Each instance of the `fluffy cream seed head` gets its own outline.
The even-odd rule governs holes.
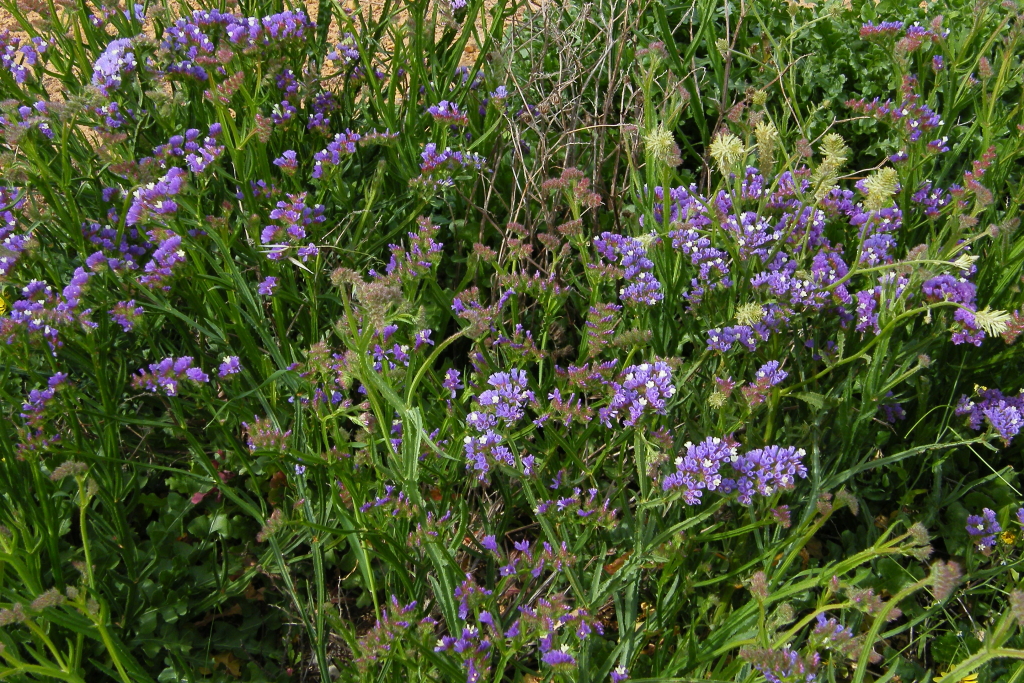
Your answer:
[[[841,168],[847,161],[850,150],[841,136],[835,133],[831,133],[823,137],[820,148],[826,162],[832,165],[837,169]]]
[[[864,203],[866,209],[877,211],[889,205],[898,188],[898,175],[895,169],[890,167],[881,169],[867,178],[864,182],[868,194]]]
[[[715,161],[723,175],[728,175],[745,157],[746,151],[740,138],[731,133],[724,133],[717,136],[710,145],[709,152]]]
[[[974,316],[976,325],[980,328],[985,331],[988,336],[993,337],[997,336],[1005,332],[1011,319],[1010,315],[1004,311],[1000,310],[992,310],[987,306],[983,309],[975,312]]]
[[[747,303],[738,307],[736,311],[736,320],[739,325],[748,326],[759,323],[763,319],[764,313],[762,306],[756,303]]]
[[[678,157],[678,150],[672,133],[666,129],[662,125],[658,125],[657,127],[644,136],[644,144],[647,151],[653,158],[670,165],[673,160]]]
[[[774,154],[778,138],[778,131],[774,124],[770,121],[764,120],[756,125],[754,132],[757,143],[758,155],[762,167],[767,167],[772,165],[774,160]]]

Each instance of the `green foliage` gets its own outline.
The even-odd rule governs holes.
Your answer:
[[[901,3],[654,3],[608,0],[585,3],[386,2],[372,10],[320,1],[314,20],[278,2],[253,1],[186,13],[170,5],[125,7],[4,2],[24,36],[4,35],[0,144],[0,416],[0,679],[77,681],[286,680],[566,681],[635,680],[960,680],[973,671],[996,681],[1018,681],[1024,657],[1020,469],[1021,311],[1024,18],[1014,4],[951,2],[942,12]],[[918,20],[928,36],[862,29],[861,24]],[[877,114],[874,98],[914,112],[895,117]]]

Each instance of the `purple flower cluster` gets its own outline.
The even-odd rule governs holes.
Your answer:
[[[503,632],[495,614],[485,608],[493,602],[492,591],[478,587],[468,574],[466,580],[454,591],[459,603],[458,617],[461,623],[449,625],[449,631],[459,635],[445,635],[437,641],[434,652],[449,653],[462,659],[469,683],[482,680],[482,676],[489,671],[489,660],[495,642],[502,642],[507,646],[522,646],[534,639],[538,640],[537,649],[542,662],[558,670],[565,670],[577,665],[567,638],[570,632],[580,644],[593,633],[604,634],[603,625],[583,608],[570,606],[563,595],[535,598],[532,603],[518,606],[519,614],[512,624]],[[533,557],[527,540],[515,544],[522,557]],[[485,540],[485,547],[494,551],[493,536]]]
[[[427,143],[421,155],[422,160],[420,166],[421,174],[410,181],[412,185],[435,189],[442,186],[449,187],[454,185],[453,175],[466,168],[482,169],[485,165],[485,160],[477,154],[471,152],[453,151],[449,147],[439,152],[435,143]]]
[[[352,33],[345,32],[341,36],[341,41],[337,43],[332,51],[327,55],[327,59],[334,62],[340,62],[350,64],[359,61],[360,55],[355,37]]]
[[[355,660],[358,669],[364,673],[392,651],[410,629],[420,630],[425,637],[431,635],[436,623],[432,617],[426,617],[416,622],[409,617],[418,603],[414,601],[406,605],[401,605],[396,596],[392,595],[390,605],[382,608],[380,617],[368,632],[359,638],[358,655]]]
[[[708,340],[707,349],[724,353],[730,351],[737,342],[751,352],[756,350],[758,341],[767,341],[773,331],[777,329],[786,319],[782,317],[780,309],[775,305],[769,304],[762,307],[763,315],[761,321],[752,325],[744,325],[728,326],[721,328],[714,328],[707,331]]]
[[[58,328],[77,322],[87,328],[96,328],[97,324],[88,319],[92,309],[78,310],[85,285],[93,274],[80,267],[75,270],[69,283],[59,296],[47,282],[36,280],[30,281],[21,291],[22,298],[12,304],[10,316],[0,319],[0,339],[5,339],[9,343],[13,343],[16,333],[20,330],[26,331],[30,338],[42,338],[47,342],[54,354],[62,344],[58,338]]]
[[[265,255],[272,260],[280,260],[287,255],[291,247],[296,246],[307,237],[306,228],[325,221],[323,205],[308,207],[305,203],[306,193],[287,195],[288,201],[279,201],[269,217],[278,224],[265,226],[261,234],[261,242],[270,247]],[[303,260],[317,253],[316,245],[310,244],[298,251]]]
[[[922,206],[924,214],[929,218],[937,218],[943,208],[950,204],[952,200],[950,193],[935,185],[929,180],[925,180],[911,197],[912,201]]]
[[[755,374],[755,382],[741,388],[742,392],[751,406],[756,406],[765,401],[771,388],[785,380],[788,375],[786,371],[781,369],[779,362],[773,360],[762,366]]]
[[[124,74],[132,72],[138,66],[132,48],[133,38],[120,38],[110,42],[92,66],[93,71],[92,82],[99,90],[103,96],[109,98],[112,90],[117,90],[122,84]]]
[[[504,437],[495,430],[500,425],[511,426],[524,417],[526,404],[535,402],[534,393],[527,388],[527,380],[525,371],[514,369],[508,372],[499,372],[490,376],[487,383],[491,388],[480,393],[476,398],[479,408],[469,413],[466,418],[467,425],[478,435],[467,435],[464,440],[464,449],[467,461],[467,469],[476,473],[479,480],[485,481],[493,464],[500,463],[512,468],[516,467],[515,455],[504,443]],[[534,456],[530,455],[522,459],[523,473],[529,476],[533,474]]]
[[[896,126],[901,125],[907,137],[907,142],[914,143],[920,141],[926,132],[935,130],[945,123],[940,116],[928,106],[919,102],[920,96],[915,91],[917,80],[914,75],[905,76],[902,89],[903,99],[899,104],[890,99],[882,100],[876,97],[872,101],[852,99],[846,102],[847,106],[856,111]],[[930,151],[945,152],[949,149],[942,137],[929,142],[926,148]]]
[[[445,374],[445,378],[442,384],[443,387],[450,392],[450,398],[455,398],[457,394],[457,391],[464,388],[463,384],[461,382],[461,374],[459,370],[450,367]]]
[[[980,389],[978,401],[971,400],[966,395],[961,397],[955,410],[955,415],[968,417],[968,423],[972,430],[980,430],[984,420],[997,433],[1005,445],[1008,445],[1024,426],[1024,392],[1015,397],[1005,396],[997,389]]]
[[[29,392],[27,401],[23,403],[20,416],[24,421],[24,426],[18,430],[19,442],[16,447],[18,452],[23,458],[26,452],[40,452],[61,439],[59,434],[48,435],[46,427],[47,408],[55,400],[57,389],[67,382],[67,375],[63,373],[56,373],[48,379],[47,388],[40,390],[35,388]]]
[[[209,165],[221,157],[226,149],[218,142],[222,131],[221,123],[214,123],[209,126],[208,135],[200,140],[201,134],[199,129],[193,128],[186,130],[184,134],[172,136],[166,144],[160,145],[154,149],[153,158],[165,169],[168,165],[168,161],[175,159],[183,159],[191,172],[198,174],[204,172]],[[146,163],[149,159],[142,159],[139,164]]]
[[[273,276],[269,276],[260,282],[257,289],[259,295],[264,296],[272,296],[278,285],[277,280],[278,278]]]
[[[858,227],[858,236],[861,241],[860,263],[870,266],[893,262],[893,256],[890,252],[897,244],[895,236],[902,226],[902,212],[895,205],[877,210],[867,210],[857,205],[851,213],[849,224]],[[863,180],[857,184],[858,189],[867,194]]]
[[[329,128],[331,121],[330,114],[339,107],[339,105],[333,93],[325,91],[319,93],[313,98],[312,105],[312,112],[307,123],[307,129],[317,131],[325,136],[329,135]]]
[[[173,275],[175,267],[187,260],[181,236],[166,229],[155,229],[148,232],[155,239],[159,241],[150,261],[146,263],[143,274],[139,279],[139,283],[151,288],[159,287],[165,291],[170,291],[169,281]]]
[[[12,36],[8,30],[3,30],[0,34],[0,65],[10,73],[16,83],[21,84],[26,83],[29,71],[26,66],[35,66],[40,60],[40,55],[46,52],[49,46],[45,40],[39,37],[34,37],[26,41],[16,36]],[[21,60],[17,60],[20,54]]]
[[[97,27],[103,27],[112,16],[116,16],[118,13],[126,19],[133,20],[142,24],[146,19],[146,14],[144,6],[135,2],[130,9],[122,9],[115,7],[100,5],[95,12],[89,15],[89,20],[91,24]]]
[[[275,451],[284,454],[288,448],[288,439],[291,434],[291,430],[283,432],[277,427],[271,418],[261,418],[255,417],[253,423],[241,423],[246,435],[246,442],[251,452],[259,450]]]
[[[891,21],[878,24],[869,22],[863,24],[860,30],[860,38],[869,38],[877,36],[894,36],[903,30],[905,24],[901,21]]]
[[[179,383],[188,380],[198,385],[209,381],[209,376],[198,367],[193,365],[193,357],[184,356],[178,358],[170,357],[149,365],[148,371],[140,370],[132,379],[132,385],[150,392],[163,394],[167,396],[177,396],[179,391]]]
[[[430,272],[440,261],[443,251],[443,243],[437,242],[436,238],[439,230],[429,219],[422,217],[417,220],[417,232],[406,233],[409,239],[407,247],[393,244],[389,245],[391,256],[383,276],[373,270],[369,274],[374,278],[391,277],[406,280],[416,279]]]
[[[187,174],[183,169],[172,166],[162,178],[155,182],[149,183],[135,190],[132,202],[126,214],[126,224],[132,226],[147,222],[153,216],[165,216],[177,212],[177,204],[171,197],[177,195],[182,189],[187,179]]]
[[[291,120],[298,112],[297,108],[288,100],[283,100],[278,104],[274,105],[271,111],[271,120],[275,125],[282,126]]]
[[[368,350],[374,361],[374,369],[379,372],[383,370],[385,363],[390,371],[401,365],[408,367],[410,360],[409,347],[395,342],[388,346],[393,336],[399,329],[398,325],[391,324],[374,331],[372,338],[373,346]],[[431,330],[426,330],[428,337]]]
[[[104,226],[98,223],[83,223],[82,232],[87,241],[101,249],[86,257],[86,267],[95,272],[108,268],[117,273],[140,269],[140,261],[153,246],[146,235],[134,227],[126,227],[120,237],[120,242],[116,242],[119,230],[111,225]],[[108,218],[115,226],[118,221],[116,213],[112,208]]]
[[[536,507],[535,513],[541,515],[552,513],[562,513],[576,519],[586,519],[608,528],[614,528],[618,511],[611,507],[611,500],[606,497],[602,500],[599,496],[599,489],[591,488],[584,492],[581,488],[575,487],[571,495],[539,502]],[[557,477],[551,488],[557,488],[558,482]]]
[[[957,345],[967,343],[980,347],[986,335],[977,325],[974,315],[976,308],[976,286],[965,278],[956,278],[951,275],[944,274],[932,278],[923,283],[922,290],[929,302],[947,301],[959,304],[953,315],[954,322],[952,337],[952,342]]]
[[[626,304],[651,306],[662,300],[664,296],[661,290],[661,284],[653,274],[654,263],[648,257],[646,248],[641,240],[604,231],[599,237],[594,239],[595,250],[608,263],[617,265],[622,278],[626,280],[626,285],[619,290],[619,299]]]
[[[666,401],[674,395],[676,390],[673,383],[671,366],[662,361],[625,367],[617,380],[610,383],[612,395],[609,405],[599,410],[599,419],[605,426],[611,428],[613,420],[621,420],[625,426],[633,426],[646,413],[666,414]]]
[[[19,227],[15,212],[20,211],[24,206],[24,196],[19,196],[18,188],[0,186],[0,281],[7,279],[24,252],[33,244],[31,235],[19,232]]]
[[[20,120],[16,121],[11,121],[0,115],[0,132],[9,126],[14,125],[25,131],[36,129],[47,138],[53,140],[54,134],[49,122],[49,104],[45,101],[37,101],[30,107],[24,104],[16,109]]]
[[[144,312],[142,306],[137,306],[133,298],[132,300],[120,301],[109,311],[110,318],[116,323],[120,325],[125,332],[131,332],[135,324],[142,316]]]
[[[460,110],[456,103],[443,100],[437,104],[431,106],[426,110],[432,117],[436,121],[449,124],[455,126],[464,126],[468,125],[468,118],[466,113]]]
[[[749,267],[759,264],[764,269],[751,275],[751,285],[766,290],[789,308],[819,309],[831,299],[825,288],[839,277],[834,271],[846,271],[839,251],[831,248],[823,233],[827,215],[820,209],[807,206],[797,197],[794,177],[789,171],[779,176],[775,192],[769,195],[766,181],[756,168],[747,167],[736,199],[757,201],[760,206],[767,197],[767,205],[760,212],[740,211],[734,207],[734,197],[723,190],[710,200],[699,195],[695,186],[670,188],[666,204],[664,188],[654,187],[654,216],[658,223],[669,222],[673,248],[682,252],[698,270],[685,297],[692,307],[697,306],[709,291],[732,287],[730,250],[735,250],[743,264]],[[714,340],[712,348],[727,349],[737,340],[749,345],[754,343],[749,324],[727,331],[724,339]],[[800,271],[800,258],[811,248],[821,250],[813,255],[813,265],[808,275]],[[728,238],[729,244],[714,245],[711,237],[717,233]],[[784,235],[792,250],[792,255],[779,248]],[[714,222],[722,225],[722,231],[712,231]],[[808,181],[803,180],[802,191],[808,191]],[[768,330],[761,328],[763,338]],[[832,299],[841,293],[833,292]]]
[[[218,377],[223,378],[241,372],[241,368],[239,358],[236,356],[225,356],[218,368]]]
[[[762,674],[769,683],[811,683],[817,679],[817,671],[820,665],[820,656],[816,653],[806,658],[787,646],[781,649],[755,649],[745,648],[740,651],[740,656],[747,661]]]
[[[852,628],[843,626],[834,618],[829,618],[823,613],[819,613],[816,618],[815,626],[811,634],[811,642],[816,647],[825,647],[846,654],[851,654],[858,644],[855,640],[855,635]]]
[[[312,179],[320,179],[324,172],[324,165],[334,167],[340,165],[342,154],[355,154],[357,144],[361,138],[360,134],[347,130],[343,133],[338,133],[325,149],[315,154],[312,175]]]
[[[997,520],[995,512],[988,508],[984,508],[981,515],[971,515],[967,517],[966,529],[969,535],[974,539],[977,549],[985,554],[989,554],[996,545],[996,537],[1003,529]]]
[[[701,502],[703,491],[719,491],[724,494],[737,491],[740,504],[748,505],[752,503],[754,493],[767,497],[780,490],[792,488],[797,477],[805,478],[808,472],[802,462],[806,451],[792,447],[769,446],[738,455],[738,443],[729,438],[710,437],[696,445],[689,442],[685,445],[686,453],[675,460],[676,471],[669,474],[662,481],[662,490],[667,491],[680,490],[686,503],[694,506]],[[725,477],[722,472],[722,466],[730,466],[735,477]]]
[[[226,63],[235,52],[252,52],[256,50],[302,43],[314,26],[303,11],[287,11],[260,18],[239,16],[214,10],[194,10],[191,17],[179,19],[163,32],[161,47],[171,53],[171,58],[165,68],[166,74],[204,81],[208,80],[208,73],[203,65]],[[222,75],[226,73],[223,67],[217,66],[217,74]]]
[[[292,175],[294,174],[298,167],[298,161],[296,153],[294,150],[285,150],[281,156],[273,160],[273,164],[282,170],[285,174]]]

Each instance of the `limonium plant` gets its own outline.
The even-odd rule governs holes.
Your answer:
[[[1020,432],[1024,424],[1020,353],[1024,116],[1020,101],[1024,16],[1017,4],[982,2],[950,19],[902,2],[903,15],[880,17],[873,3],[821,7],[695,3],[685,20],[660,2],[549,3],[539,9],[502,0],[410,0],[375,4],[4,2],[11,24],[0,40],[0,679],[77,681],[310,680],[479,682],[677,680],[748,681],[1016,680],[1024,670]],[[832,32],[871,78],[803,89],[789,51]]]

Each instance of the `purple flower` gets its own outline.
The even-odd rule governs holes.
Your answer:
[[[904,26],[904,22],[900,21],[890,21],[877,24],[869,22],[862,25],[860,32],[861,38],[867,38],[877,36],[893,36],[903,30]]]
[[[477,399],[481,406],[491,412],[499,419],[511,424],[522,418],[524,414],[523,408],[526,403],[532,401],[534,397],[533,392],[526,388],[527,382],[526,375],[523,370],[514,369],[507,373],[503,372],[494,373],[487,381],[492,388],[481,393]]]
[[[982,409],[983,414],[990,425],[1000,436],[1004,444],[1008,445],[1024,425],[1024,419],[1018,406],[1009,404],[1005,400],[1001,400]]]
[[[133,200],[126,215],[126,225],[133,226],[147,221],[151,215],[162,216],[176,213],[177,205],[171,198],[180,192],[187,178],[186,172],[182,168],[173,167],[157,182],[151,183],[136,190],[133,195]]]
[[[611,428],[611,421],[619,419],[622,411],[628,408],[628,415],[622,419],[625,426],[634,426],[643,414],[652,412],[664,415],[666,410],[666,400],[674,395],[675,387],[673,383],[671,366],[662,361],[651,363],[644,363],[624,368],[618,381],[611,383],[613,394],[609,405],[599,411],[600,420],[607,426]]]
[[[629,678],[629,672],[627,668],[623,666],[620,666],[611,671],[610,676],[611,683],[621,683]]]
[[[298,159],[294,150],[287,150],[279,157],[273,160],[273,164],[282,169],[285,173],[292,174],[298,169]]]
[[[230,375],[239,373],[241,370],[238,356],[225,356],[218,369],[218,376],[222,378],[226,377]]]
[[[193,358],[186,356],[181,358],[168,357],[156,363],[150,364],[148,371],[140,370],[138,374],[132,378],[132,385],[137,388],[141,388],[154,393],[161,393],[167,396],[177,396],[180,382],[186,379],[198,384],[208,382],[208,377],[200,368],[193,366]]]
[[[788,375],[786,371],[782,370],[778,361],[773,360],[762,366],[755,374],[755,382],[740,389],[752,407],[764,402],[771,388],[785,380]]]
[[[166,237],[162,239],[154,252],[151,259],[144,268],[145,274],[139,278],[139,282],[149,287],[159,286],[167,292],[170,288],[168,281],[172,276],[176,265],[186,261],[186,253],[183,248],[181,236],[165,231]],[[158,234],[154,231],[150,231],[154,235]]]
[[[453,102],[442,101],[435,105],[429,107],[427,111],[432,116],[434,120],[457,126],[464,126],[468,125],[468,118],[465,112],[460,111],[457,104]]]
[[[136,68],[136,62],[134,54],[131,50],[133,40],[129,38],[122,38],[111,41],[93,64],[92,82],[105,97],[110,97],[110,91],[119,88],[122,83],[122,74],[131,72]]]
[[[277,281],[278,277],[268,276],[258,285],[258,294],[265,296],[272,296],[278,285]]]
[[[449,148],[439,152],[436,144],[431,142],[426,144],[421,155],[422,161],[420,165],[421,175],[409,182],[415,185],[430,188],[434,188],[443,186],[448,187],[455,185],[451,176],[462,169],[469,168],[482,169],[485,165],[485,160],[476,153],[468,152],[454,151]]]
[[[954,413],[959,416],[968,416],[968,422],[971,429],[980,430],[984,420],[999,434],[1005,445],[1009,445],[1024,425],[1024,394],[1013,397],[1003,395],[998,389],[984,389],[979,392],[980,401],[972,401],[966,396],[961,396]]]
[[[270,213],[270,218],[277,224],[265,226],[261,233],[261,242],[269,247],[265,255],[272,260],[280,260],[286,256],[290,248],[307,237],[306,228],[325,221],[323,205],[307,206],[305,202],[307,194],[303,193],[287,195],[288,201],[279,201]],[[314,245],[307,245],[299,255],[305,254],[305,258],[318,253]]]
[[[319,248],[313,243],[309,243],[307,246],[298,248],[297,253],[303,262],[307,262],[309,258],[318,256],[319,252]]]
[[[313,179],[318,179],[322,177],[325,165],[331,167],[339,166],[343,154],[353,154],[356,150],[356,144],[362,139],[359,134],[347,129],[344,133],[337,134],[324,150],[317,152],[314,156],[314,166],[311,174]]]
[[[356,39],[352,33],[344,33],[341,37],[341,42],[337,43],[334,49],[327,56],[328,60],[337,62],[352,63],[358,61],[360,56],[356,43]]]
[[[417,332],[414,337],[414,351],[419,349],[425,345],[434,345],[434,341],[430,339],[432,333],[432,329],[425,329]]]
[[[541,659],[547,665],[558,668],[568,668],[576,665],[576,661],[573,656],[563,649],[551,650],[544,654]]]
[[[738,502],[744,505],[751,505],[753,493],[768,497],[780,489],[792,488],[797,477],[806,478],[807,468],[801,463],[806,451],[792,447],[770,446],[739,455],[736,441],[711,437],[695,446],[691,443],[686,443],[686,455],[676,459],[676,471],[666,476],[662,483],[663,491],[680,489],[687,504],[694,505],[699,504],[703,490],[728,492],[738,491]],[[723,476],[722,466],[730,466],[736,478]]]
[[[650,306],[662,300],[661,284],[654,276],[653,271],[654,263],[648,258],[647,249],[639,239],[619,235],[604,231],[600,237],[594,239],[595,249],[602,258],[611,263],[618,261],[622,276],[626,281],[626,285],[619,290],[619,298],[623,303],[637,305],[642,304]]]
[[[703,490],[714,491],[720,489],[726,482],[720,470],[725,465],[738,461],[737,445],[733,440],[709,437],[697,445],[690,442],[685,443],[685,455],[675,459],[676,471],[666,476],[662,482],[662,490],[681,489],[686,503],[690,505],[699,504]]]
[[[450,391],[450,398],[455,398],[457,390],[462,389],[463,386],[460,380],[461,373],[458,370],[451,368],[446,371],[445,379],[442,384],[444,388]]]
[[[967,517],[966,529],[969,535],[976,540],[977,549],[987,555],[996,546],[996,536],[1003,530],[996,518],[996,513],[988,508],[983,508],[982,515],[971,515]]]
[[[799,653],[787,646],[779,650],[769,649],[740,649],[740,656],[750,662],[754,668],[761,672],[769,683],[782,683],[782,681],[799,681],[809,683],[817,679],[817,670],[820,665],[820,656],[816,653],[806,659],[801,657]]]
[[[134,300],[120,301],[109,312],[111,319],[122,327],[125,332],[130,332],[133,328],[135,323],[140,319],[144,312],[142,306],[137,306]]]

